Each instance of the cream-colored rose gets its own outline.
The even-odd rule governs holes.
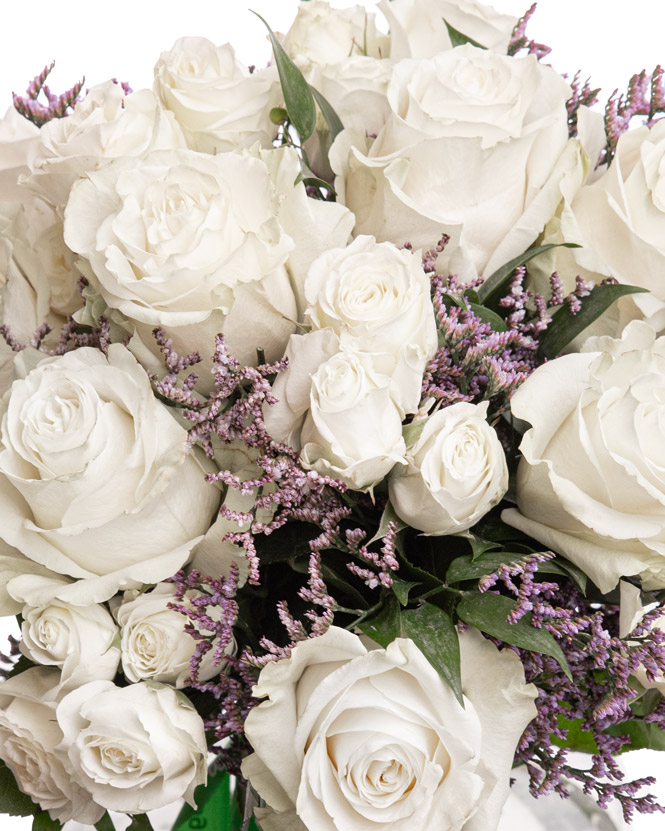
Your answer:
[[[501,500],[508,487],[508,471],[504,452],[496,432],[486,421],[487,402],[477,405],[461,402],[440,410],[428,418],[415,444],[406,451],[406,463],[395,466],[389,480],[389,491],[391,503],[399,517],[411,526],[427,534],[436,535],[455,533],[468,529]]]
[[[277,221],[278,197],[266,165],[259,159],[245,154],[225,153],[214,156],[188,150],[155,152],[145,158],[121,160],[92,173],[74,187],[65,213],[65,238],[68,245],[88,260],[81,265],[109,307],[119,310],[136,325],[138,334],[146,347],[155,346],[150,332],[158,325],[174,340],[174,348],[182,354],[197,351],[207,360],[214,350],[214,336],[222,331],[233,354],[244,363],[257,363],[256,348],[262,346],[269,361],[280,358],[296,317],[295,299],[284,264],[294,243]]]
[[[371,134],[377,134],[385,123],[390,111],[387,96],[387,89],[391,77],[393,65],[387,57],[377,58],[366,55],[353,54],[342,61],[330,64],[313,64],[308,75],[308,82],[322,94],[331,105],[345,127],[359,129]],[[325,124],[320,124],[321,129],[326,129]]]
[[[51,339],[56,345],[58,336],[68,314],[72,314],[83,305],[78,286],[80,275],[74,267],[74,255],[64,243],[62,221],[53,210],[42,202],[40,212],[12,203],[0,203],[0,316],[20,342],[28,343],[38,327],[47,322],[55,333]]]
[[[32,245],[30,224],[25,215],[24,209],[17,203],[0,203],[0,314],[3,323],[9,326],[12,335],[22,344],[29,343],[36,330],[49,317],[51,292],[48,280],[44,274]]]
[[[107,809],[133,814],[149,811],[183,798],[192,806],[194,789],[207,781],[207,748],[202,718],[184,695],[165,685],[140,683],[121,688],[108,681],[93,681],[73,691],[63,698],[56,710],[58,724],[64,735],[58,750],[67,754],[76,779],[91,795],[95,802]]]
[[[300,433],[304,418],[310,406],[311,379],[321,365],[334,356],[340,349],[339,337],[330,328],[315,330],[304,335],[291,335],[285,353],[288,364],[287,369],[279,373],[273,384],[273,394],[277,402],[270,406],[266,405],[263,413],[267,430],[274,439],[290,444],[294,447],[300,449]]]
[[[210,525],[219,497],[217,489],[207,484],[197,456],[186,452],[186,432],[154,396],[146,373],[124,346],[112,344],[106,357],[98,349],[80,348],[59,357],[40,359],[32,371],[26,364],[34,355],[23,351],[16,362],[22,374],[3,399],[0,438],[0,535],[20,552],[54,573],[54,582],[32,574],[12,578],[7,589],[12,596],[33,606],[45,605],[54,596],[80,606],[108,599],[121,588],[134,588],[171,576],[186,562],[191,551]]]
[[[451,237],[438,265],[464,277],[486,276],[531,245],[554,212],[560,199],[559,182],[567,168],[578,163],[575,141],[569,144],[566,103],[571,87],[552,68],[538,63],[534,56],[509,57],[466,45],[427,59],[407,59],[396,64],[387,94],[392,113],[374,142],[354,130],[342,131],[333,145],[330,157],[339,198],[356,214],[355,234],[370,234],[401,246],[406,242],[426,250],[434,246],[444,232]]]
[[[658,122],[652,128],[642,127],[624,133],[619,140],[615,156],[609,168],[589,184],[567,194],[560,216],[547,231],[545,241],[578,243],[582,248],[566,251],[562,257],[558,248],[551,266],[557,269],[568,287],[572,287],[577,273],[597,282],[610,275],[621,283],[646,288],[649,292],[620,299],[623,320],[636,317],[645,318],[659,333],[665,329],[665,285],[662,277],[665,266],[665,122]]]
[[[321,329],[302,336],[292,335],[286,353],[289,363],[287,370],[278,374],[273,390],[278,403],[264,410],[266,426],[273,439],[287,442],[301,451],[301,463],[306,467],[344,481],[353,489],[369,490],[386,475],[397,461],[402,460],[405,447],[402,433],[400,409],[391,398],[391,379],[377,368],[376,356],[359,350],[351,343],[341,350],[338,336],[330,329]]]
[[[120,660],[120,649],[113,643],[119,630],[108,611],[102,605],[76,606],[57,600],[52,600],[48,605],[39,607],[25,606],[22,611],[21,639],[20,648],[23,654],[36,663],[53,666],[61,669],[61,688],[70,689],[93,680],[111,680],[115,677]]]
[[[60,685],[60,673],[55,669],[36,666],[0,683],[0,757],[15,777],[18,787],[54,819],[65,823],[71,819],[92,825],[102,817],[104,809],[93,801],[88,792],[75,781],[67,756],[56,749],[64,737],[55,717],[56,701],[55,697]]]
[[[311,264],[321,254],[330,249],[344,246],[348,243],[355,221],[353,214],[344,206],[338,203],[308,198],[304,185],[298,181],[301,170],[297,154],[291,148],[280,148],[269,151],[261,151],[260,158],[267,166],[279,199],[278,219],[281,226],[293,241],[293,248],[290,252],[286,266],[296,299],[298,319],[302,320],[306,304],[304,296],[304,283]],[[251,326],[255,327],[258,321],[252,319]]]
[[[26,196],[25,189],[17,183],[20,176],[27,173],[29,160],[39,139],[40,129],[18,113],[13,105],[7,109],[5,114],[0,120],[0,194],[3,201],[22,201]]]
[[[299,3],[296,18],[281,42],[283,47],[303,71],[307,72],[312,64],[338,64],[353,55],[365,55],[378,58],[388,56],[388,38],[377,31],[374,14],[368,14],[364,7],[358,5],[345,8],[334,8],[325,0],[309,0],[309,2]]]
[[[380,481],[404,455],[405,446],[402,434],[400,410],[391,397],[391,379],[377,368],[374,356],[356,349],[345,348],[321,365],[311,379],[310,406],[301,431],[301,460],[304,466],[346,482],[353,489],[367,490]]]
[[[249,147],[259,141],[263,147],[270,147],[276,130],[270,119],[270,108],[278,103],[276,99],[271,105],[271,92],[275,98],[278,77],[274,67],[252,72],[237,59],[231,44],[216,46],[204,37],[184,37],[177,39],[170,51],[162,53],[154,69],[154,90],[164,107],[174,114],[191,148],[209,153],[225,152],[241,146]]]
[[[30,344],[36,332],[46,322],[53,332],[44,339],[45,346],[56,348],[62,325],[66,322],[63,315],[73,311],[81,305],[81,301],[72,267],[73,256],[62,241],[62,224],[41,200],[34,198],[30,204],[0,203],[0,322],[8,327],[10,335],[20,345]],[[0,336],[0,395],[4,394],[13,381],[13,363],[15,355],[4,337]],[[33,210],[34,203],[41,203],[41,210]]]
[[[172,114],[162,109],[153,93],[146,89],[125,95],[121,85],[108,81],[89,90],[85,98],[77,104],[72,114],[64,118],[54,118],[40,129],[38,146],[31,160],[30,173],[25,183],[60,211],[65,207],[72,184],[80,177],[101,167],[113,159],[125,156],[142,156],[152,150],[185,147],[185,139]]]
[[[268,665],[262,670],[254,695],[269,698],[249,713],[244,728],[255,752],[243,762],[243,772],[270,807],[256,810],[264,831],[290,828],[294,831],[357,831],[360,827],[396,831],[431,828],[440,831],[494,831],[508,793],[510,772],[517,741],[534,714],[535,687],[526,684],[520,659],[508,651],[500,652],[473,629],[460,635],[461,667],[464,707],[410,639],[397,639],[385,649],[367,650],[360,638],[347,631],[332,626],[323,636],[297,644],[289,658]]]
[[[493,7],[475,0],[389,0],[382,0],[378,5],[390,24],[391,47],[390,54],[393,61],[409,57],[422,58],[431,57],[453,48],[446,24],[482,46],[502,54],[506,53],[512,32],[519,21],[516,17],[498,12]]]
[[[437,334],[430,294],[430,281],[423,270],[419,253],[398,249],[390,243],[378,243],[371,237],[359,236],[346,248],[336,248],[326,252],[313,263],[305,282],[305,296],[308,303],[307,315],[316,328],[329,328],[337,334],[342,345],[349,344],[358,349],[375,354],[374,361],[377,368],[392,379],[392,398],[401,406],[402,414],[415,412],[419,407],[423,374],[427,363],[437,349]]]
[[[124,675],[133,683],[150,679],[182,688],[188,684],[190,673],[190,662],[198,643],[184,628],[189,618],[180,612],[168,607],[170,603],[177,603],[192,608],[191,599],[200,596],[200,592],[189,591],[181,601],[175,601],[176,586],[168,583],[159,583],[149,592],[143,593],[127,592],[123,601],[114,612],[121,630],[122,667]],[[207,680],[220,672],[220,665],[214,665],[214,646],[204,656],[198,670],[198,681]],[[198,628],[202,636],[212,637],[213,633]]]
[[[640,575],[646,588],[665,588],[665,480],[663,458],[665,427],[665,338],[656,339],[652,328],[636,320],[626,328],[621,339],[592,338],[583,352],[560,357],[539,367],[519,389],[511,401],[512,413],[531,424],[520,445],[522,455],[517,478],[517,509],[510,509],[502,513],[502,519],[578,565],[604,593],[612,589],[621,576]]]

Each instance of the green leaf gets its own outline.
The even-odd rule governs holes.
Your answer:
[[[485,323],[489,323],[493,330],[498,332],[507,331],[507,325],[502,317],[492,310],[483,305],[472,303],[469,306],[470,310]]]
[[[108,812],[106,812],[99,821],[95,823],[95,827],[96,831],[115,831],[115,827],[113,822]]]
[[[406,447],[409,448],[415,444],[421,435],[427,420],[423,418],[411,422],[402,426],[402,434]]]
[[[622,296],[643,292],[647,290],[638,287],[617,284],[613,285],[598,285],[593,288],[588,296],[581,299],[581,308],[574,316],[567,304],[562,305],[554,314],[550,323],[540,339],[539,355],[544,358],[552,359],[559,355],[566,346],[578,335],[598,318],[608,307]]]
[[[537,629],[531,625],[531,612],[513,624],[507,622],[507,617],[516,605],[515,601],[506,597],[490,593],[473,592],[465,593],[457,607],[457,613],[464,622],[494,637],[524,649],[548,655],[558,662],[570,680],[573,680],[564,654],[552,635],[544,628]]]
[[[296,184],[301,181],[306,186],[316,187],[320,189],[324,188],[334,195],[336,196],[336,192],[332,186],[327,181],[315,176],[314,174],[310,175],[306,173],[303,175],[299,175],[296,180]]]
[[[332,106],[322,94],[314,87],[310,86],[312,94],[329,128],[331,143],[344,128],[343,123]]]
[[[34,815],[32,826],[32,831],[60,831],[63,827],[62,823],[58,820],[53,820],[47,812],[42,812]]]
[[[316,125],[316,108],[313,95],[310,87],[300,71],[283,48],[273,31],[263,17],[256,12],[252,12],[262,21],[267,28],[272,46],[281,86],[289,119],[297,131],[302,142],[309,138],[314,132]]]
[[[390,502],[387,502],[381,517],[378,530],[374,536],[369,541],[367,545],[382,539],[387,533],[391,522],[396,525],[396,533],[407,526],[397,515]]]
[[[449,614],[429,602],[418,608],[401,612],[401,628],[404,636],[411,638],[435,669],[452,689],[459,703],[464,707],[461,680],[459,641],[457,631]]]
[[[462,45],[468,44],[481,49],[487,49],[476,41],[460,32],[453,27],[442,17],[444,23],[446,26],[453,48]]]
[[[453,535],[466,539],[472,550],[472,557],[474,560],[489,551],[497,549],[499,546],[497,542],[485,540],[478,537],[474,534],[468,531]]]
[[[4,763],[0,761],[0,813],[12,816],[29,816],[35,814],[39,809],[37,805],[25,794],[19,790],[14,777],[11,771]]]
[[[630,743],[623,748],[621,752],[626,752],[639,749],[665,750],[665,731],[661,730],[654,724],[647,724],[639,720],[633,720],[622,723],[613,725],[603,732],[616,737],[626,735],[630,737]]]
[[[598,748],[592,732],[588,731],[582,729],[580,720],[569,720],[560,715],[557,718],[559,727],[568,731],[566,739],[561,739],[553,735],[550,736],[551,741],[558,746],[564,748],[568,748],[574,751],[582,752],[592,754],[598,753]]]
[[[400,607],[397,598],[393,595],[389,595],[382,609],[375,617],[361,622],[358,626],[362,632],[384,648],[388,646],[392,641],[401,636],[400,617]]]
[[[127,827],[126,831],[155,831],[147,814],[138,814],[133,816],[131,824]]]
[[[261,564],[268,564],[291,561],[301,557],[308,558],[311,551],[308,543],[312,538],[312,526],[303,522],[289,522],[270,535],[257,535],[256,540],[257,551]]]
[[[392,577],[392,590],[402,606],[407,606],[409,601],[409,594],[412,588],[421,584],[414,581],[405,581],[393,574]]]
[[[540,254],[557,247],[579,248],[579,244],[569,243],[549,244],[532,248],[502,266],[491,275],[478,287],[477,291],[480,302],[485,305],[493,305],[498,302],[514,270],[528,262]]]
[[[525,559],[531,555],[525,552],[493,551],[474,557],[470,555],[464,555],[456,558],[449,567],[446,576],[446,583],[456,583],[468,580],[475,580],[494,572],[503,565],[510,565]],[[539,570],[548,573],[565,574],[562,568],[555,564],[549,562],[540,564]]]
[[[584,572],[571,562],[562,558],[557,558],[556,562],[561,569],[563,571],[570,577],[583,595],[586,595],[586,591],[588,579],[586,574]]]

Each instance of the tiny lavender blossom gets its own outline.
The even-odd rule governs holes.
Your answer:
[[[629,129],[631,121],[637,115],[645,116],[645,123],[650,127],[659,113],[665,113],[665,70],[659,65],[649,76],[644,69],[631,77],[625,95],[618,95],[618,89],[613,92],[606,106],[604,120],[607,143],[605,154],[602,161],[610,162],[614,155],[620,136]]]
[[[535,2],[520,19],[512,34],[508,49],[508,55],[514,55],[523,50],[526,50],[528,54],[534,54],[539,60],[546,56],[552,51],[550,47],[532,40],[527,36],[526,31],[527,26],[537,7]]]
[[[85,76],[69,90],[59,95],[55,95],[45,83],[46,79],[54,67],[55,61],[46,67],[33,79],[27,89],[24,97],[13,93],[13,100],[14,106],[19,113],[39,127],[54,118],[62,118],[69,114],[79,100],[79,97],[85,81]],[[42,92],[48,104],[42,104],[38,99]]]
[[[523,762],[530,774],[530,792],[536,797],[552,792],[568,797],[570,780],[579,781],[585,793],[593,795],[602,808],[615,798],[621,805],[625,820],[629,822],[634,813],[665,812],[652,794],[638,796],[640,790],[656,782],[652,776],[625,783],[615,757],[630,740],[627,729],[624,733],[621,726],[638,716],[634,711],[635,691],[630,683],[630,675],[642,664],[653,674],[665,672],[665,633],[654,625],[660,614],[659,610],[645,616],[628,641],[610,633],[618,628],[618,607],[605,606],[601,611],[570,583],[541,582],[535,578],[538,567],[552,559],[551,552],[534,554],[515,564],[504,566],[481,580],[480,589],[486,591],[500,583],[517,601],[508,621],[513,623],[530,612],[532,625],[545,628],[554,636],[564,653],[572,677],[567,676],[558,662],[550,657],[511,646],[524,664],[527,680],[537,684],[540,693],[536,703],[538,714],[525,730],[516,753],[516,762]],[[581,720],[581,727],[597,750],[592,756],[590,769],[581,769],[568,761],[568,750],[555,745],[568,739],[568,723]],[[665,707],[645,717],[645,721],[664,726]]]

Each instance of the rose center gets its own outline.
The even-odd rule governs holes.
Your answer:
[[[135,632],[131,642],[132,651],[134,660],[144,673],[153,673],[157,671],[164,659],[168,654],[168,642],[162,630],[149,624],[144,624]]]
[[[368,767],[364,780],[365,789],[372,791],[377,795],[399,791],[406,792],[412,789],[415,783],[413,772],[407,769],[396,759],[392,759],[386,763],[381,760],[375,760]],[[405,789],[404,784],[408,783]]]
[[[340,355],[333,357],[322,366],[317,374],[313,379],[319,394],[319,407],[326,411],[336,411],[350,408],[365,394],[368,388],[368,380],[362,366],[350,356]]]
[[[385,319],[387,312],[391,305],[399,303],[399,292],[386,275],[363,271],[343,275],[341,279],[338,294],[338,305],[344,315],[351,318],[374,320],[378,318]]]
[[[129,741],[120,742],[116,739],[109,737],[99,736],[86,739],[85,766],[90,776],[96,781],[102,783],[113,780],[116,775],[135,777],[141,777],[150,776],[159,770],[159,765],[151,748]]]

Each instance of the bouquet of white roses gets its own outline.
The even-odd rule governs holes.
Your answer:
[[[526,766],[533,796],[580,786],[603,806],[618,799],[625,817],[659,810],[645,779],[624,783],[615,755],[626,749],[665,746],[665,338],[665,91],[664,72],[640,73],[600,111],[591,84],[562,77],[543,60],[550,50],[525,33],[534,6],[518,21],[474,0],[382,0],[383,27],[360,7],[333,9],[323,0],[303,0],[287,34],[269,32],[274,58],[263,70],[241,65],[231,45],[183,37],[155,63],[153,91],[114,81],[54,95],[40,72],[0,126],[0,614],[18,616],[22,635],[6,652],[0,694],[0,812],[35,817],[33,829],[48,831],[72,818],[111,831],[110,811],[131,815],[133,831],[151,827],[147,812],[185,799],[176,829],[214,804],[220,828],[271,831],[494,831],[516,766]],[[591,753],[587,769],[572,764],[569,749]]]

